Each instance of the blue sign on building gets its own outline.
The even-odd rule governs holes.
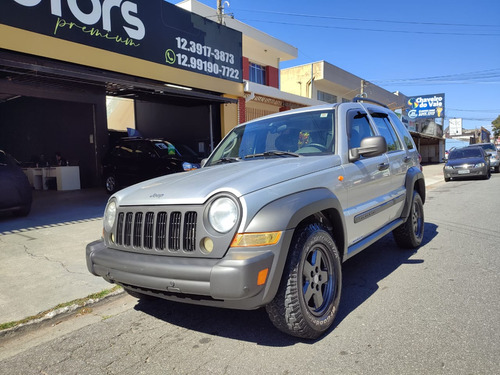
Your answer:
[[[425,95],[413,97],[408,98],[407,106],[408,105],[406,109],[407,115],[410,119],[437,118],[444,117],[444,94],[436,94],[432,95]]]

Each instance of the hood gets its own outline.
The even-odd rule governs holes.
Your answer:
[[[447,166],[451,166],[453,167],[466,164],[472,164],[485,163],[484,159],[480,157],[472,157],[474,158],[469,158],[449,159],[448,160],[446,164]]]
[[[230,163],[207,167],[187,172],[176,173],[146,181],[132,186],[122,190],[113,195],[118,201],[119,205],[137,205],[152,204],[156,205],[175,204],[203,204],[207,198],[218,192],[229,192],[239,197],[254,191],[305,175],[329,168],[332,168],[341,164],[340,157],[335,155],[258,159]]]

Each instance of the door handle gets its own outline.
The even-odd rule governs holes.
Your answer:
[[[407,156],[403,159],[404,164],[405,163],[408,163],[412,160],[411,157]]]
[[[389,163],[382,163],[378,165],[379,172],[380,171],[385,170],[389,168]]]

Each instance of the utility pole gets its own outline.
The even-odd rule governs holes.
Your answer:
[[[222,0],[217,0],[217,22],[220,24],[224,23],[223,22],[223,11]]]
[[[362,79],[361,81],[360,96],[362,97],[366,97],[366,95],[364,91],[365,87],[367,86],[367,82],[366,81]]]

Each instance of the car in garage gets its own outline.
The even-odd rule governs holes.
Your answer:
[[[192,170],[200,167],[198,160],[182,155],[171,142],[161,139],[153,139],[137,137],[125,137],[118,140],[105,156],[102,163],[104,182],[105,187],[108,193],[113,193],[121,188],[153,178],[173,173]]]
[[[489,179],[491,174],[489,157],[482,147],[465,147],[454,150],[449,154],[448,159],[443,168],[444,180],[447,182],[453,179],[460,179],[465,178],[480,177],[485,179]]]
[[[16,216],[27,216],[31,210],[32,200],[32,188],[18,161],[9,154],[2,150],[0,150],[0,212],[6,212],[14,214]]]

